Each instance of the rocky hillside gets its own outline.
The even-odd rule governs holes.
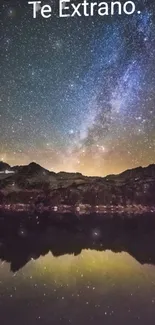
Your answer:
[[[22,203],[29,204],[31,203],[36,205],[41,203],[48,206],[63,205],[70,205],[87,204],[92,206],[101,205],[121,205],[138,204],[151,206],[155,206],[155,165],[151,165],[143,168],[141,167],[126,171],[118,175],[111,175],[104,177],[88,177],[78,173],[68,173],[62,172],[56,173],[48,171],[36,163],[32,163],[26,166],[19,166],[11,167],[7,164],[1,162],[0,165],[1,169],[0,178],[0,205],[5,204]]]

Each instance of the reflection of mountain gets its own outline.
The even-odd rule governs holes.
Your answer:
[[[40,204],[47,206],[64,205],[77,205],[81,204],[94,206],[101,205],[118,205],[125,206],[131,204],[153,206],[155,205],[155,199],[154,195],[155,187],[155,165],[151,165],[145,168],[141,167],[126,171],[118,175],[110,175],[106,177],[86,177],[79,173],[68,173],[62,172],[58,173],[50,172],[34,162],[26,166],[19,166],[11,167],[8,165],[1,162],[0,165],[0,204],[4,206],[10,204],[20,203],[37,205]]]
[[[155,265],[155,220],[154,216],[143,215],[132,218],[121,218],[117,215],[112,218],[109,216],[97,215],[83,216],[82,222],[74,215],[68,214],[65,216],[52,214],[54,215],[34,216],[35,215],[21,217],[16,215],[10,215],[9,219],[6,217],[0,219],[0,259],[9,262],[11,265],[11,270],[14,272],[21,268],[32,259],[36,259],[40,257],[40,255],[45,255],[51,251],[54,256],[58,256],[66,254],[73,254],[78,255],[84,249],[90,249],[102,251],[107,250],[111,250],[114,252],[127,252],[142,264],[146,263]]]

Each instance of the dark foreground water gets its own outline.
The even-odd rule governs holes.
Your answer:
[[[85,216],[82,221],[70,215],[65,216],[65,221],[61,215],[61,226],[55,222],[55,217],[25,216],[21,218],[13,216],[0,217],[0,324],[12,325],[59,324],[72,324],[76,325],[97,324],[112,324],[127,325],[142,324],[155,325],[155,216],[120,217]]]

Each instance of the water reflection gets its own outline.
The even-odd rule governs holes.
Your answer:
[[[69,214],[65,216],[65,223],[62,219],[56,224],[55,220],[53,215],[47,218],[43,216],[32,216],[22,219],[12,215],[9,221],[4,218],[0,219],[0,257],[2,261],[6,261],[10,263],[11,272],[16,272],[32,259],[37,259],[42,255],[46,255],[49,251],[55,256],[60,256],[66,254],[72,254],[76,255],[80,254],[83,249],[88,249],[100,251],[110,250],[114,252],[127,252],[142,264],[155,264],[155,216],[141,215],[123,219],[119,216],[115,216],[112,218],[98,216],[99,220],[93,215],[88,218],[87,216],[81,220],[76,219],[75,216]]]
[[[1,220],[0,235],[0,256],[1,260],[0,273],[0,321],[6,325],[31,324],[79,324],[85,325],[87,321],[92,324],[147,324],[153,325],[155,321],[155,268],[152,264],[155,264],[155,232],[154,217],[144,217],[125,220],[118,218],[112,220],[105,217],[103,222],[97,223],[92,217],[86,228],[85,223],[74,222],[74,226],[69,231],[65,225],[61,228],[53,223],[37,218],[36,223],[39,219],[38,229],[23,220],[20,224],[14,219],[10,226]]]

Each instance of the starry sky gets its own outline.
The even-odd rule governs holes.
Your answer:
[[[35,161],[44,167],[57,172],[61,170],[68,171],[77,171],[87,175],[103,175],[120,172],[128,168],[133,168],[140,165],[145,166],[155,162],[155,34],[155,8],[154,1],[148,0],[135,0],[137,10],[133,15],[129,16],[125,15],[104,16],[64,18],[58,18],[58,2],[54,0],[42,1],[42,4],[50,4],[53,10],[51,18],[47,19],[42,18],[38,7],[37,19],[32,19],[32,7],[25,1],[2,1],[0,16],[0,74],[1,78],[0,91],[0,159],[12,165],[29,163]],[[141,11],[139,15],[137,9]]]

